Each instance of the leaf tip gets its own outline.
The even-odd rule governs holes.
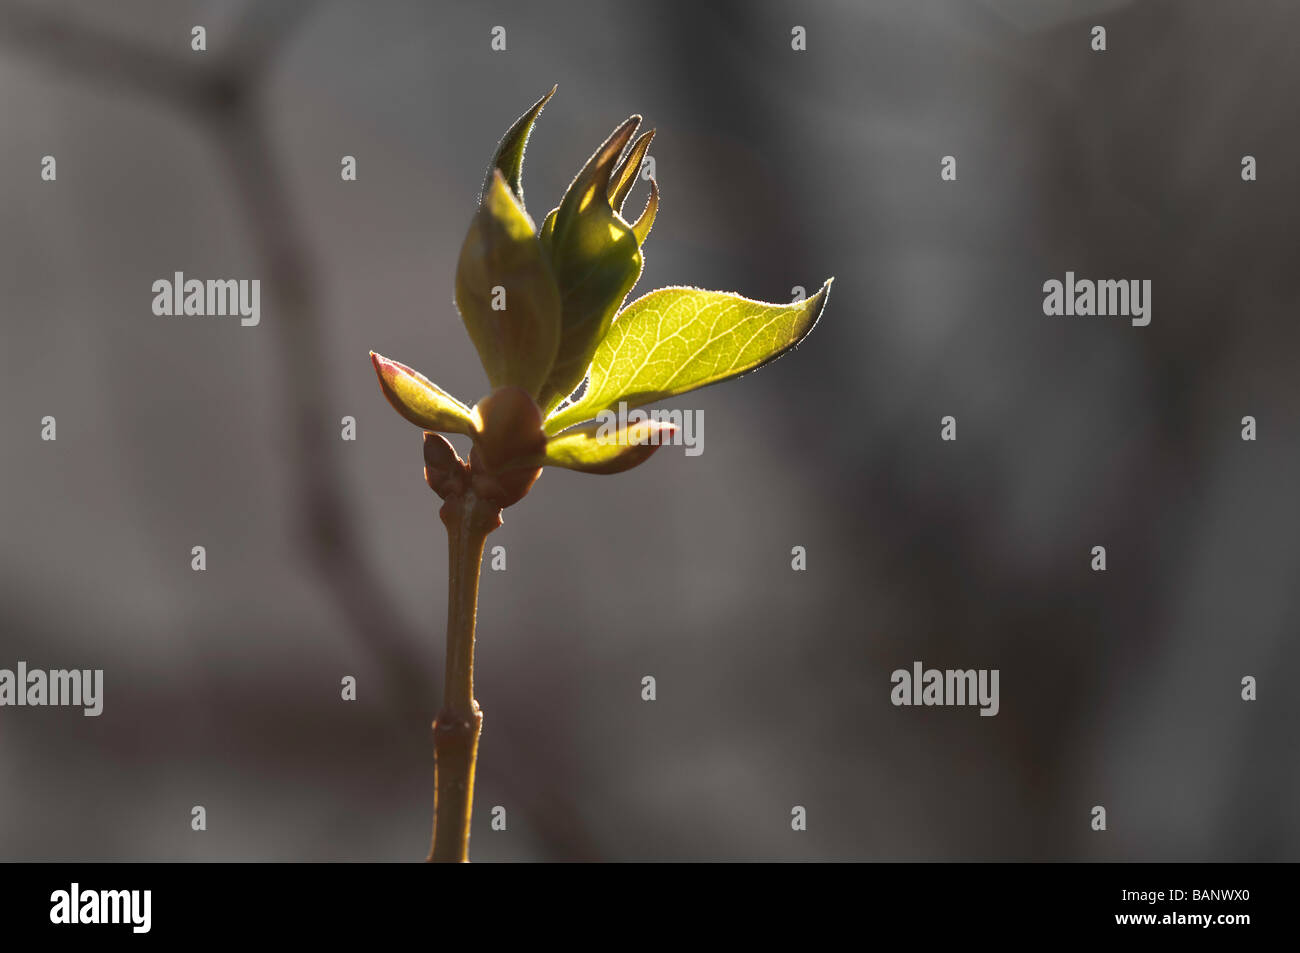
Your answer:
[[[821,299],[819,310],[819,317],[820,313],[824,309],[829,297],[832,284],[834,280],[834,275],[826,280],[816,296]]]
[[[656,180],[650,179],[650,193],[644,210],[639,218],[631,225],[639,247],[644,245],[656,218],[659,204],[659,192]]]
[[[652,129],[645,132],[632,143],[613,173],[608,188],[610,203],[615,212],[621,213],[626,199],[634,185],[656,130]]]
[[[602,185],[607,187],[609,178],[613,173],[617,160],[621,155],[642,121],[641,114],[632,114],[614,130],[594,157],[593,167],[599,169],[605,180]]]
[[[675,436],[679,429],[677,425],[670,422],[658,422],[656,432],[660,437],[658,445],[662,445],[672,440]]]

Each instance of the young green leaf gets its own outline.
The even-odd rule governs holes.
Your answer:
[[[541,111],[558,87],[554,87],[514,123],[500,141],[484,182],[483,195],[488,194],[494,171],[499,169],[521,206],[524,202],[521,177],[525,149],[533,126]]]
[[[371,351],[370,356],[384,394],[390,403],[404,418],[427,431],[453,432],[475,437],[477,430],[473,415],[470,409],[413,369]]]
[[[501,172],[497,170],[469,229],[461,253],[455,280],[455,302],[493,388],[515,384],[536,397],[551,371],[560,341],[561,319],[559,290],[530,218],[515,199]]]
[[[544,219],[543,224],[538,233],[540,241],[545,249],[550,249],[552,235],[553,235],[555,219],[559,210],[558,207],[551,210]]]
[[[594,352],[626,296],[640,275],[643,260],[632,227],[608,205],[608,191],[615,162],[640,122],[635,115],[621,125],[597,151],[569,187],[549,226],[544,222],[542,234],[561,294],[562,328],[555,363],[538,399],[544,411],[549,412],[581,382]]]
[[[612,177],[608,193],[611,206],[615,212],[622,213],[624,202],[634,185],[643,160],[655,132],[653,128],[640,136],[633,145],[625,158]]]
[[[597,197],[604,198],[607,206],[612,177],[620,155],[640,124],[641,116],[634,114],[618,126],[589,159],[567,189],[557,210],[556,229],[562,235],[566,229],[574,226],[581,214],[594,204],[600,204]]]
[[[648,459],[658,448],[669,440],[677,428],[671,423],[648,420],[628,424],[616,432],[610,424],[597,421],[554,437],[547,441],[544,454],[532,461],[540,466],[555,466],[592,474],[614,474],[633,468]]]
[[[642,215],[631,225],[639,246],[643,245],[655,221],[659,204],[659,193],[656,182],[652,179],[650,184],[651,191]]]
[[[545,423],[546,433],[555,434],[625,400],[630,408],[693,390],[737,376],[767,363],[799,343],[816,324],[832,284],[829,279],[819,292],[799,303],[771,304],[750,300],[735,294],[674,287],[654,291],[632,302],[617,318],[596,351],[590,369],[590,381],[581,399],[553,414]]]

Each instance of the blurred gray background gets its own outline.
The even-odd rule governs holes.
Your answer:
[[[524,196],[539,221],[595,146],[632,111],[645,115],[664,199],[635,296],[664,284],[693,284],[775,301],[837,277],[823,321],[797,352],[750,377],[677,400],[705,414],[704,455],[671,448],[615,479],[549,470],[488,543],[507,547],[508,571],[483,574],[477,692],[485,713],[471,854],[478,860],[1295,860],[1300,850],[1297,696],[1300,547],[1296,255],[1300,6],[1285,2],[1166,2],[472,3],[0,2],[0,286],[3,314],[0,666],[104,668],[105,711],[0,709],[0,858],[8,860],[423,860],[429,845],[433,776],[429,724],[441,700],[446,540],[421,474],[419,433],[386,406],[366,357],[370,348],[416,367],[470,403],[488,386],[451,302],[455,260],[496,138],[557,81],[526,156]],[[150,283],[174,273],[262,279],[262,323],[152,316]],[[1001,714],[891,706],[889,675],[912,664],[1001,669]],[[1153,280],[1153,322],[1043,316],[1041,285],[1064,274]],[[207,26],[208,53],[189,51],[191,25]],[[1089,571],[1091,546],[1107,546],[1109,572]],[[939,182],[941,156],[957,156],[958,182]],[[940,417],[958,417],[958,442],[939,441]],[[1108,27],[1108,52],[1089,50],[1092,24]],[[1258,157],[1259,182],[1240,181],[1242,155]],[[1245,674],[1259,677],[1259,701],[1239,700]],[[358,181],[339,180],[343,154],[358,157]],[[1107,807],[1109,831],[1092,833],[1089,809]],[[792,25],[807,27],[808,52],[790,51]],[[1244,414],[1259,419],[1258,442],[1239,439]],[[359,440],[339,440],[341,416],[356,416]],[[58,442],[40,441],[42,416],[58,418]],[[358,701],[340,701],[342,676],[358,677]],[[807,547],[808,571],[790,571],[791,546]],[[191,806],[207,807],[208,831],[190,831]],[[39,179],[44,154],[57,156],[58,182]],[[190,571],[193,545],[207,546],[208,571]],[[807,832],[789,829],[794,804],[808,808]],[[507,807],[508,831],[489,829],[493,805]],[[496,24],[507,27],[507,52],[488,48]],[[639,698],[645,674],[657,677],[658,701]]]

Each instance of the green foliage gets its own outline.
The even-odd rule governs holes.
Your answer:
[[[799,303],[767,304],[733,294],[689,288],[667,288],[654,291],[631,303],[619,316],[596,350],[590,369],[590,381],[581,399],[553,414],[544,426],[552,434],[624,402],[631,408],[681,394],[743,374],[773,360],[799,343],[816,323],[832,282],[828,281],[818,293]]]
[[[638,138],[612,177],[608,192],[609,201],[612,208],[621,215],[625,201],[634,185],[643,160],[656,131],[650,129]]]
[[[522,207],[524,203],[522,184],[522,166],[526,146],[534,124],[546,104],[558,88],[554,87],[514,123],[500,141],[483,186],[483,194],[487,193],[493,177],[494,170],[499,170]]]
[[[577,175],[556,210],[551,230],[543,233],[542,240],[551,258],[561,296],[562,334],[555,362],[539,401],[544,412],[549,412],[581,383],[596,348],[612,322],[618,308],[639,277],[643,261],[635,233],[609,203],[609,189],[616,162],[641,119],[634,115],[617,128]]]
[[[496,169],[462,247],[455,282],[455,301],[493,388],[516,384],[536,398],[553,367],[560,340],[560,296],[552,271],[530,218],[518,203],[500,171]]]
[[[659,194],[657,184],[653,179],[650,185],[651,191],[646,206],[642,214],[632,226],[635,235],[639,244],[643,245],[648,236],[656,217],[659,203]]]
[[[806,301],[772,305],[728,293],[673,287],[652,292],[621,308],[643,269],[643,247],[658,213],[660,192],[653,179],[643,213],[631,225],[622,215],[655,131],[651,129],[632,142],[641,117],[631,116],[589,158],[538,231],[523,204],[522,160],[533,125],[554,92],[553,88],[511,126],[497,147],[460,255],[456,277],[456,304],[494,391],[472,410],[408,367],[371,353],[384,394],[401,415],[426,431],[462,433],[474,439],[474,450],[467,465],[444,442],[426,442],[426,478],[439,493],[451,497],[471,485],[504,507],[525,494],[542,466],[553,466],[600,474],[621,472],[645,461],[674,429],[654,421],[633,422],[616,434],[589,420],[624,401],[632,408],[735,377],[771,361],[799,343],[811,331],[824,307],[831,281]],[[564,400],[589,376],[583,396],[567,405]]]
[[[633,468],[649,457],[659,446],[670,438],[676,429],[674,424],[650,420],[629,423],[617,430],[604,423],[594,422],[548,439],[542,454],[527,461],[537,466],[555,466],[587,473],[600,474],[612,474]]]
[[[426,431],[459,433],[474,437],[477,433],[477,427],[470,409],[423,376],[409,367],[381,356],[372,351],[370,355],[384,395],[400,415]]]

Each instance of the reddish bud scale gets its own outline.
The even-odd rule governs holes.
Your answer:
[[[424,436],[423,452],[425,465],[425,478],[428,485],[444,500],[451,496],[462,494],[469,484],[468,469],[449,442],[439,434],[426,432]]]

